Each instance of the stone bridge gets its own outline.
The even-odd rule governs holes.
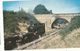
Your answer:
[[[62,13],[60,14],[34,14],[34,16],[39,22],[44,23],[45,23],[45,30],[50,30],[51,28],[52,23],[53,23],[56,18],[57,17],[65,19],[69,22],[71,21],[71,17],[72,18],[75,16],[80,16],[80,13]]]

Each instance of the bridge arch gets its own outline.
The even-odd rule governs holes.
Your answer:
[[[54,28],[59,28],[65,26],[68,22],[69,24],[69,21],[63,18],[56,18],[55,21],[52,22],[51,26],[52,30]]]

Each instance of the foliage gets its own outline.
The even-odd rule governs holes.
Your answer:
[[[22,8],[21,10],[16,13],[17,21],[19,22],[23,22],[21,21],[25,22],[27,19],[28,21],[27,14]]]
[[[36,6],[33,11],[35,14],[48,14],[52,13],[51,9],[49,12],[44,5],[39,4],[39,5]]]
[[[17,17],[17,21],[20,22],[29,22],[30,24],[30,21],[34,23],[38,23],[38,21],[32,14],[28,13],[26,13],[22,8],[19,12],[18,10],[16,17]]]
[[[72,18],[70,23],[66,26],[65,25],[64,29],[62,29],[59,33],[63,38],[67,35],[72,31],[75,29],[79,28],[80,26],[80,16],[76,16]]]
[[[5,27],[4,31],[7,32],[14,32],[16,26],[16,22],[15,15],[16,13],[12,11],[5,11],[4,9],[3,13],[4,17],[4,29]]]
[[[16,30],[20,31],[19,27],[18,29],[18,24],[19,22],[28,23],[32,23],[33,22],[34,23],[39,23],[37,19],[32,15],[28,13],[27,13],[22,9],[17,12],[12,11],[8,11],[4,10],[3,12],[4,20],[4,32],[7,34],[11,33],[15,33]],[[33,21],[31,22],[29,21]]]

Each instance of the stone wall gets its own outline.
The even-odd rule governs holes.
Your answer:
[[[52,30],[51,27],[51,26],[53,22],[56,18],[51,14],[41,14],[43,15],[37,14],[39,15],[34,15],[37,20],[41,23],[45,23],[45,31],[47,32]]]

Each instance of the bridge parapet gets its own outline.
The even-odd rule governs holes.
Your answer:
[[[80,13],[65,13],[61,14],[55,14],[55,17],[58,17],[63,18],[70,22],[71,21],[71,17],[72,18],[75,16],[80,16]]]

